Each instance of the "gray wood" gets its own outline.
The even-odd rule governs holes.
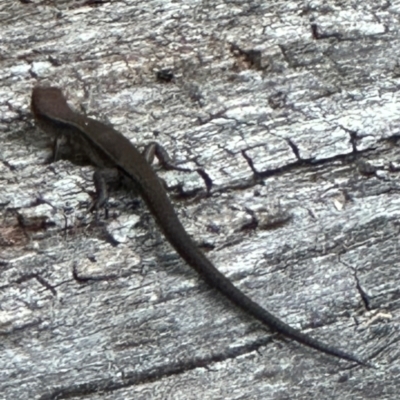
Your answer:
[[[325,1],[301,2],[223,2],[112,1],[97,5],[82,1],[52,1],[12,2],[0,0],[0,222],[0,397],[6,399],[322,399],[398,399],[399,378],[398,321],[400,314],[398,244],[400,204],[398,176],[399,94],[399,32],[398,4],[372,1],[356,3]],[[274,335],[209,288],[169,247],[146,210],[129,192],[112,192],[108,219],[86,213],[93,189],[92,168],[61,161],[48,166],[51,144],[33,125],[29,104],[31,88],[38,83],[61,86],[75,107],[110,123],[137,144],[159,140],[178,164],[195,170],[201,168],[213,183],[208,197],[204,179],[199,173],[162,172],[184,225],[218,268],[229,276],[237,286],[282,319],[313,336],[372,360],[377,369],[357,368]],[[157,82],[156,72],[163,69],[174,70],[175,82]]]

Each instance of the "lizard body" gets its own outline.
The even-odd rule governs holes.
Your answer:
[[[160,180],[146,159],[130,141],[120,133],[111,127],[73,111],[68,105],[60,89],[52,87],[35,87],[32,94],[31,108],[38,126],[46,132],[54,136],[65,136],[70,143],[78,149],[85,152],[93,164],[100,168],[111,167],[117,168],[122,175],[133,181],[136,189],[144,200],[149,209],[166,238],[182,258],[203,277],[208,284],[218,290],[237,306],[273,330],[305,345],[327,354],[363,365],[370,365],[354,355],[319,341],[291,327],[253,301],[239,289],[211,263],[201,250],[196,245],[184,228],[179,219]]]

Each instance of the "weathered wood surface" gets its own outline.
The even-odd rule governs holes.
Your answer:
[[[148,1],[76,2],[0,0],[0,221],[0,397],[6,399],[334,399],[398,399],[399,371],[400,262],[398,248],[400,201],[398,136],[400,131],[399,74],[399,2],[192,1],[188,2]],[[74,106],[110,123],[137,144],[159,140],[181,166],[204,170],[204,174],[163,172],[182,222],[214,263],[246,293],[287,322],[324,341],[373,360],[378,369],[359,368],[273,335],[209,288],[177,256],[158,231],[144,206],[126,192],[112,192],[108,220],[86,213],[93,189],[92,168],[63,161],[47,165],[51,144],[34,126],[29,110],[30,91],[36,83],[61,86]],[[171,69],[175,77],[171,83],[155,79],[157,71]],[[212,184],[208,196],[205,176]]]

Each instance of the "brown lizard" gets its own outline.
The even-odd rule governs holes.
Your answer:
[[[131,181],[145,202],[168,241],[185,261],[199,273],[208,284],[221,292],[233,303],[275,331],[314,349],[339,358],[355,362],[361,365],[371,365],[356,356],[315,339],[288,325],[262,307],[233,285],[231,281],[217,269],[199,249],[185,230],[178,217],[160,180],[143,154],[125,137],[113,128],[93,119],[80,114],[72,110],[68,105],[60,89],[53,87],[35,87],[32,94],[31,108],[38,126],[43,130],[56,138],[65,137],[71,146],[78,151],[83,151],[93,164],[99,168],[115,168],[126,180]],[[100,174],[94,173],[95,182],[99,197],[96,204],[96,208],[103,204],[106,196],[100,189],[105,186]]]

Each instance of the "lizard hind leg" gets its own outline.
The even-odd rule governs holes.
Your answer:
[[[148,163],[153,164],[155,156],[159,161],[162,167],[166,170],[174,170],[186,172],[191,172],[191,170],[189,169],[176,166],[166,150],[163,146],[153,140],[152,142],[148,143],[144,149],[142,153]],[[166,191],[168,190],[168,186],[165,180],[159,177],[161,183]]]
[[[186,172],[191,172],[191,170],[187,168],[177,167],[174,163],[163,146],[158,143],[153,141],[146,145],[146,146],[142,153],[148,163],[151,164],[153,163],[155,157],[157,158],[164,169],[169,170],[176,170]]]
[[[108,195],[108,191],[107,187],[111,182],[113,185],[121,182],[120,175],[116,168],[106,168],[102,169],[97,169],[93,174],[93,181],[95,186],[96,194],[95,200],[92,203],[89,208],[89,212],[95,210],[96,212],[102,207],[107,208]]]

